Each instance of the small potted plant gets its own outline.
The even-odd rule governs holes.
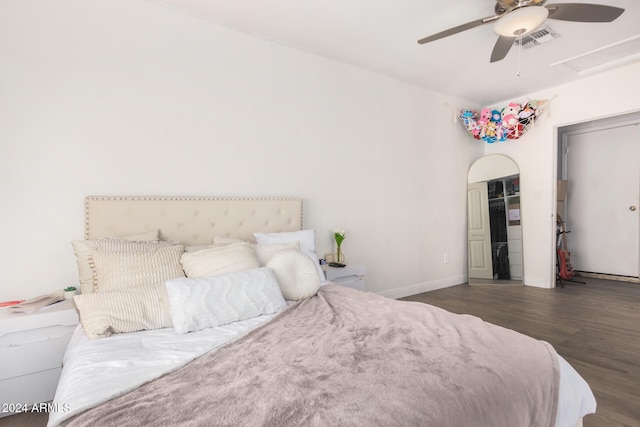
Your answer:
[[[344,229],[338,228],[333,229],[333,234],[336,244],[336,253],[334,258],[335,262],[342,264],[344,263],[344,255],[341,248],[342,243],[346,237],[346,233]]]
[[[76,287],[72,286],[71,286],[64,288],[64,298],[67,300],[72,300],[74,296],[76,293]]]

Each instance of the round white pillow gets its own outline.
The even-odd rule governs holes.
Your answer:
[[[320,286],[320,277],[312,259],[298,250],[292,249],[286,249],[278,252],[269,259],[266,266],[272,270],[276,278],[285,299],[295,301],[307,298],[316,294]]]

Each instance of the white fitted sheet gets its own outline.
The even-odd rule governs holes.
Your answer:
[[[61,408],[59,412],[50,413],[48,426],[53,426],[64,419],[116,396],[121,395],[141,385],[181,366],[207,352],[235,339],[273,317],[275,315],[264,315],[255,318],[223,326],[185,334],[176,334],[172,328],[124,334],[117,334],[105,339],[89,340],[79,325],[75,331],[64,357],[64,366],[54,401],[54,407]],[[595,412],[596,402],[592,392],[584,379],[559,355],[560,381],[558,412],[556,427],[574,427],[577,421],[586,414]]]

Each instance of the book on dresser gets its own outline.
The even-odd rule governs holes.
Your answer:
[[[12,305],[5,308],[7,312],[16,313],[28,313],[36,311],[42,308],[59,302],[65,299],[56,293],[51,294],[42,295],[24,301],[18,304]]]

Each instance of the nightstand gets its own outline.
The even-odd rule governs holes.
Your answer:
[[[11,313],[4,309],[0,311],[0,402],[27,405],[51,401],[54,396],[61,371],[64,353],[78,322],[78,317],[72,303],[68,301],[63,301],[30,313]],[[10,414],[1,412],[0,416]]]
[[[326,279],[340,285],[354,288],[360,290],[364,290],[365,286],[364,280],[365,272],[365,267],[361,265],[347,265],[344,267],[331,267],[327,265],[323,265],[322,267]]]

